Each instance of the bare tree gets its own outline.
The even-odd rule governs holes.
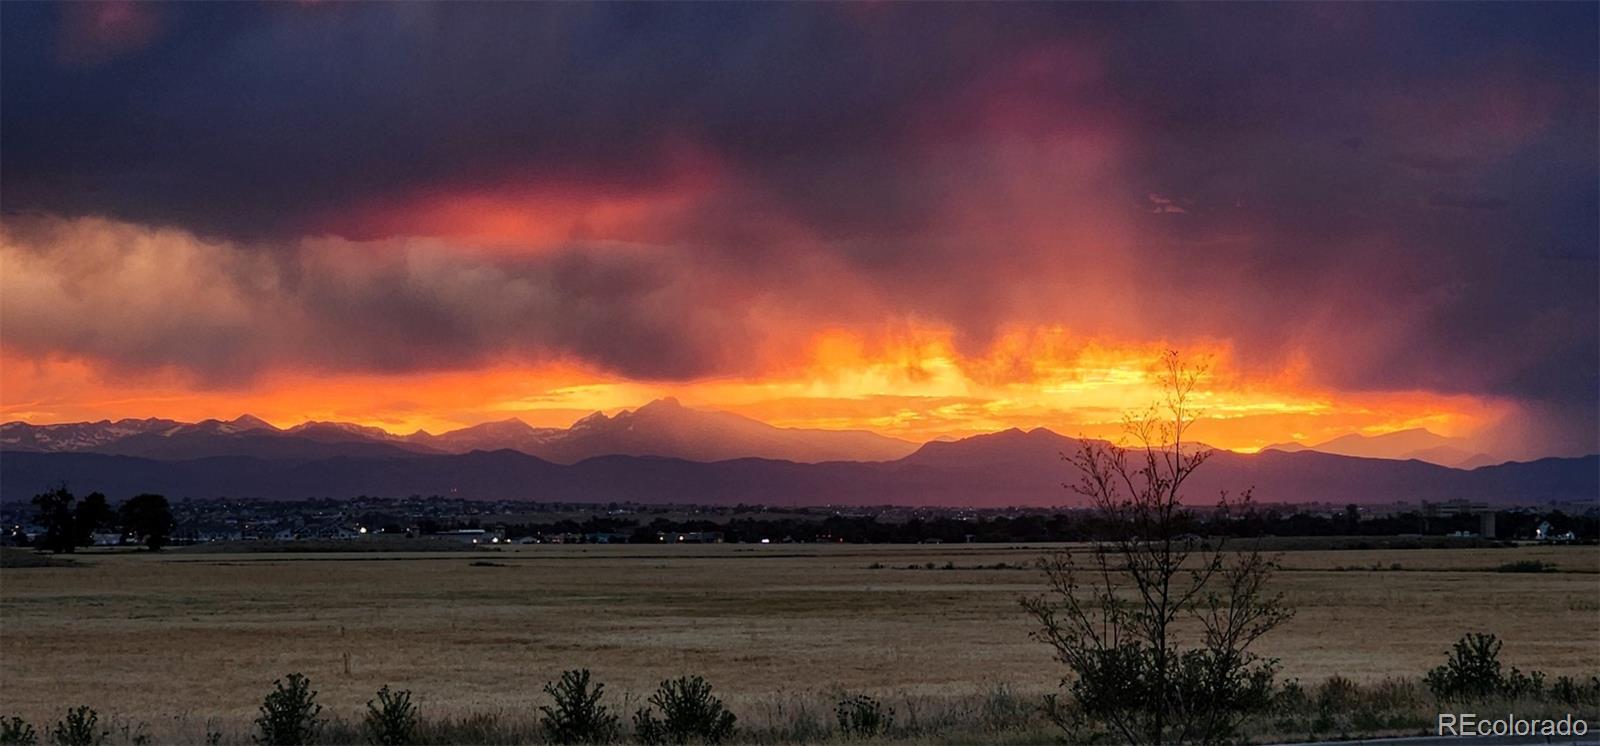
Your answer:
[[[1057,724],[1077,739],[1101,734],[1129,744],[1214,743],[1235,739],[1244,720],[1268,704],[1277,661],[1259,657],[1249,649],[1258,639],[1293,616],[1280,595],[1269,594],[1265,585],[1276,564],[1253,547],[1231,552],[1220,540],[1201,540],[1192,533],[1196,516],[1180,502],[1185,481],[1211,457],[1213,451],[1189,442],[1186,434],[1196,417],[1193,392],[1206,367],[1186,364],[1175,351],[1162,357],[1163,399],[1142,412],[1125,416],[1126,445],[1082,439],[1077,453],[1062,456],[1080,471],[1080,482],[1066,486],[1089,499],[1110,531],[1081,557],[1064,550],[1038,562],[1048,582],[1047,593],[1020,602],[1039,625],[1033,636],[1051,646],[1058,661],[1069,669],[1066,701],[1050,698],[1050,714]],[[1235,500],[1221,494],[1218,517],[1249,502],[1248,490]]]

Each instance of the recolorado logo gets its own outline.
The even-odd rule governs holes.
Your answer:
[[[1438,736],[1480,737],[1489,736],[1582,736],[1588,733],[1588,722],[1582,718],[1575,719],[1570,713],[1561,720],[1520,718],[1513,714],[1508,714],[1503,718],[1491,719],[1481,718],[1473,713],[1439,713],[1438,718]]]

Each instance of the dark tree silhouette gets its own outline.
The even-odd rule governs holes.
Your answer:
[[[36,496],[31,500],[37,511],[37,519],[45,529],[44,535],[38,543],[38,547],[57,553],[70,553],[74,551],[76,537],[75,497],[66,487],[64,483],[50,491]]]
[[[169,542],[174,522],[167,499],[163,495],[153,494],[141,494],[125,502],[121,507],[121,518],[124,530],[136,537],[152,551],[158,551]]]
[[[1039,561],[1049,586],[1046,595],[1022,599],[1022,604],[1038,623],[1034,636],[1049,645],[1069,670],[1067,702],[1052,699],[1051,718],[1071,736],[1087,737],[1099,732],[1127,744],[1214,743],[1236,740],[1243,720],[1266,706],[1277,661],[1261,659],[1249,651],[1253,642],[1292,616],[1279,595],[1268,595],[1264,586],[1275,564],[1255,549],[1225,552],[1220,538],[1206,541],[1189,533],[1195,523],[1180,499],[1184,482],[1212,453],[1187,441],[1186,432],[1196,417],[1191,396],[1205,368],[1186,366],[1176,352],[1168,352],[1161,372],[1165,399],[1144,412],[1124,417],[1130,448],[1084,438],[1078,453],[1064,456],[1081,474],[1080,483],[1068,486],[1089,499],[1104,521],[1107,539],[1097,540],[1084,558],[1064,551]],[[1239,501],[1222,494],[1221,513],[1249,503],[1249,492]]]
[[[92,492],[76,505],[74,512],[74,526],[73,530],[74,542],[77,546],[93,545],[93,534],[102,528],[114,528],[115,515],[111,509],[104,494],[97,492]]]

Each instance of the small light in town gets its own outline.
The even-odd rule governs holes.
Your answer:
[[[760,540],[761,545],[762,544],[770,544],[771,540],[767,538],[764,538]]]

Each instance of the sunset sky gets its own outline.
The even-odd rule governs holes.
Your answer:
[[[914,440],[1041,425],[1068,434],[1112,434],[1121,413],[1153,397],[1151,365],[1169,346],[1210,362],[1196,437],[1229,449],[1422,427],[1508,458],[1600,452],[1600,5],[1568,4],[794,4],[6,4],[0,18],[0,419],[43,423],[127,417],[229,418],[248,411],[281,426],[318,418],[433,432],[511,416],[547,426],[668,396],[786,426],[868,429]]]

